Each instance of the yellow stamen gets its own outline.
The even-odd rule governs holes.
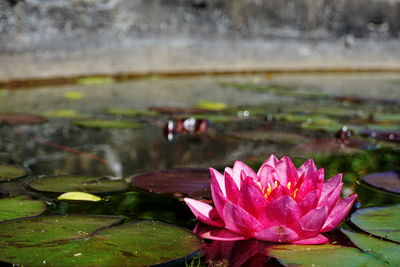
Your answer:
[[[287,185],[287,187],[290,191],[291,186],[291,182],[290,181]]]
[[[269,196],[271,194],[272,190],[270,183],[268,183],[267,190],[267,196]]]
[[[297,190],[296,188],[293,194],[293,198],[297,198],[296,197],[298,191],[298,187]]]
[[[273,186],[274,190],[277,186],[278,188],[278,183],[277,179],[274,183],[274,188]]]

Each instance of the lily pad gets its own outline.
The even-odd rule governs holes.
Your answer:
[[[360,209],[353,213],[351,217],[351,221],[363,230],[371,234],[395,241],[400,243],[400,205],[392,205],[394,206],[382,207],[377,207]]]
[[[10,220],[22,217],[34,216],[39,215],[44,212],[46,208],[46,204],[42,201],[38,200],[33,200],[27,196],[18,196],[10,198],[0,198],[0,221]]]
[[[159,194],[179,196],[200,197],[211,197],[210,190],[210,177],[209,170],[205,169],[172,169],[168,170],[164,170],[136,175],[131,180],[132,184],[140,188]]]
[[[368,235],[360,233],[357,233],[342,229],[341,231],[350,238],[351,241],[358,247],[366,253],[367,253],[382,261],[382,263],[386,263],[386,265],[391,266],[400,266],[400,253],[399,255],[400,248],[400,244],[388,241],[378,239]]]
[[[28,173],[28,171],[24,168],[19,166],[13,165],[4,164],[0,164],[0,182],[7,182],[16,179],[21,178],[27,175]]]
[[[362,178],[362,181],[370,185],[371,186],[385,190],[394,193],[400,194],[400,175],[399,171],[389,171],[391,172],[376,173],[368,175]]]
[[[215,111],[220,111],[228,108],[228,106],[226,103],[220,102],[214,102],[202,100],[199,100],[197,103],[196,107],[201,109],[205,109]]]
[[[78,100],[86,98],[86,94],[82,92],[70,91],[66,92],[65,91],[64,96],[65,98],[73,100]]]
[[[59,194],[69,192],[83,192],[97,194],[108,194],[125,191],[129,188],[125,181],[121,180],[111,180],[104,178],[98,177],[78,176],[74,176],[63,175],[59,176],[49,176],[36,179],[29,183],[29,187],[37,191],[51,193],[55,193]]]
[[[15,125],[26,124],[34,124],[43,123],[48,121],[47,118],[41,116],[28,114],[12,113],[8,113],[4,114],[0,114],[0,124],[4,123],[5,124]]]
[[[73,122],[74,125],[82,127],[93,128],[108,128],[127,129],[133,129],[142,128],[146,125],[144,123],[133,121],[124,121],[108,119],[86,119],[84,120],[77,120]]]
[[[158,112],[153,111],[145,110],[130,108],[113,108],[111,107],[106,109],[106,113],[111,115],[124,116],[154,116],[158,115]]]
[[[114,82],[114,80],[112,77],[104,76],[93,76],[91,77],[83,77],[77,80],[77,84],[86,85],[94,85],[109,84]]]
[[[68,192],[61,195],[56,199],[61,200],[69,200],[88,201],[94,201],[94,202],[102,200],[101,199],[101,198],[97,196],[90,194],[82,192]]]
[[[53,110],[45,113],[46,116],[49,117],[66,118],[80,118],[84,116],[80,114],[76,111],[71,109],[59,109],[57,110]]]
[[[177,107],[150,107],[149,110],[155,112],[163,114],[175,115],[180,114],[208,114],[212,112],[212,111],[205,109],[197,108]]]
[[[251,141],[256,142],[272,142],[276,143],[295,144],[303,143],[307,141],[306,137],[299,134],[273,130],[267,129],[258,129],[254,131],[249,131],[234,133],[230,135],[233,137],[239,139]]]
[[[377,259],[372,256],[362,252],[356,248],[346,247],[343,246],[326,244],[327,245],[274,245],[267,248],[267,253],[269,256],[277,258],[279,262],[286,266],[298,266],[331,267],[344,266],[381,266],[385,263]]]
[[[235,121],[237,118],[232,116],[221,114],[185,114],[177,117],[181,119],[184,118],[188,118],[201,119],[208,120],[215,123],[223,123]]]
[[[51,266],[145,266],[164,263],[190,255],[197,251],[200,245],[200,239],[185,229],[175,226],[153,221],[146,221],[109,227],[119,221],[119,217],[89,216],[73,216],[56,216],[38,217],[31,219],[11,221],[2,224],[0,230],[0,260],[21,265],[32,266],[41,263]]]

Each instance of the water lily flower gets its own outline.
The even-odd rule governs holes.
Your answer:
[[[324,183],[324,169],[317,169],[312,159],[307,160],[298,170],[289,157],[284,157],[279,160],[272,154],[262,165],[257,173],[241,161],[236,161],[233,168],[225,168],[224,175],[210,167],[211,179],[211,189],[214,206],[189,198],[184,199],[186,203],[194,214],[203,224],[198,224],[194,231],[204,238],[225,241],[243,240],[253,238],[264,241],[284,243],[307,244],[322,244],[330,241],[320,233],[330,231],[337,227],[345,218],[357,197],[356,193],[344,199],[340,198],[342,184],[342,174],[338,174]]]

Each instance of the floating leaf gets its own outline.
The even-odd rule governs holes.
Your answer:
[[[382,207],[377,207],[360,209],[353,213],[351,217],[351,221],[363,230],[374,235],[378,236],[398,242],[400,242],[400,205],[392,205],[394,206]]]
[[[204,109],[196,108],[175,107],[150,107],[149,110],[155,112],[165,114],[175,115],[180,114],[208,114],[212,112],[212,111]]]
[[[86,98],[86,94],[82,92],[70,91],[66,92],[65,91],[64,96],[65,98],[73,100],[78,100]]]
[[[104,228],[119,221],[119,217],[91,216],[71,216],[57,216],[37,217],[33,219],[17,220],[3,223],[0,228],[0,260],[20,265],[33,266],[39,263],[51,266],[145,266],[163,263],[181,258],[194,253],[199,248],[200,242],[199,238],[183,228],[158,222],[146,221]]]
[[[122,180],[111,180],[104,178],[97,177],[79,176],[74,176],[62,175],[60,176],[49,176],[37,179],[29,183],[29,187],[35,190],[43,192],[54,193],[79,192],[84,192],[96,194],[107,194],[124,191],[128,189],[128,185]]]
[[[82,192],[68,192],[61,195],[56,199],[61,200],[74,200],[91,201],[100,201],[101,199],[100,197],[90,194]]]
[[[33,200],[27,196],[20,196],[8,198],[0,198],[0,221],[10,220],[22,217],[33,216],[39,215],[44,212],[46,208],[46,204],[42,201],[38,200]]]
[[[266,129],[258,129],[254,131],[239,132],[231,134],[232,137],[240,139],[245,140],[256,142],[269,142],[278,143],[293,144],[297,144],[302,143],[307,141],[306,137],[296,133],[292,133],[274,130]]]
[[[106,111],[108,114],[120,116],[154,116],[158,115],[158,113],[154,111],[145,110],[130,108],[107,108]]]
[[[59,110],[55,110],[47,112],[44,114],[48,117],[54,117],[71,118],[78,118],[83,116],[76,111],[71,109],[57,109]]]
[[[199,100],[197,103],[196,107],[202,109],[210,110],[215,111],[220,111],[228,108],[228,106],[226,103],[220,102],[214,102],[202,100]]]
[[[35,124],[47,122],[48,120],[44,117],[36,115],[26,114],[13,113],[10,113],[6,114],[0,114],[0,124],[4,123],[7,124],[13,125],[26,124]]]
[[[144,123],[133,121],[124,121],[108,119],[86,119],[84,120],[78,120],[73,122],[74,125],[82,127],[93,128],[108,128],[127,129],[133,129],[142,128],[146,125]]]
[[[28,173],[28,171],[24,168],[19,166],[13,165],[4,164],[0,164],[0,182],[6,182],[23,177],[27,175]]]
[[[86,85],[94,85],[109,84],[114,82],[114,80],[112,77],[104,76],[93,76],[91,77],[84,77],[77,80],[77,84]]]
[[[236,120],[236,117],[231,116],[222,114],[185,114],[177,117],[181,119],[184,118],[192,118],[200,120],[202,119],[211,121],[215,123],[222,123],[231,122]]]
[[[131,181],[135,186],[155,193],[179,196],[200,197],[210,197],[210,177],[208,169],[171,169],[169,170],[165,170],[141,174],[133,177]]]
[[[349,266],[349,262],[353,266],[382,266],[384,263],[367,254],[362,252],[356,248],[347,247],[336,245],[331,245],[327,244],[325,245],[274,245],[267,248],[267,253],[269,256],[277,258],[279,262],[286,266],[301,266],[326,267]]]
[[[390,192],[400,194],[400,173],[397,171],[389,171],[391,172],[387,172],[370,174],[362,178],[362,182],[363,181],[371,186],[378,188],[383,189]]]
[[[357,233],[342,229],[341,231],[350,238],[351,241],[358,247],[366,253],[367,253],[382,261],[382,263],[386,263],[389,266],[400,266],[400,253],[399,255],[400,248],[400,244],[388,241],[378,239],[368,235],[360,233]]]

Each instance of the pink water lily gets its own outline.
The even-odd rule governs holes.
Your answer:
[[[203,238],[228,241],[241,240],[253,238],[271,242],[305,244],[322,244],[330,241],[320,232],[329,232],[339,225],[347,215],[357,197],[356,193],[344,199],[340,198],[342,184],[342,174],[338,174],[324,183],[324,169],[317,169],[312,159],[307,160],[298,170],[289,157],[284,157],[279,160],[273,154],[262,164],[257,173],[241,161],[236,161],[233,168],[225,168],[224,175],[210,167],[211,179],[211,188],[214,207],[203,202],[185,197],[186,203],[197,218],[202,222],[208,225],[198,224],[194,231]]]

